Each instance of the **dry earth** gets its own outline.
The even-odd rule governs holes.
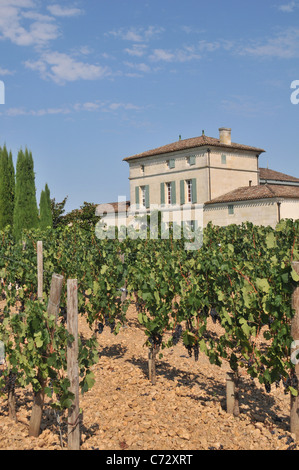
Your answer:
[[[201,352],[197,363],[190,357],[181,342],[173,348],[163,351],[163,358],[157,360],[157,383],[153,386],[148,379],[147,360],[147,349],[144,345],[145,336],[136,319],[135,307],[130,306],[127,325],[116,337],[106,327],[99,337],[99,362],[94,368],[96,380],[94,387],[79,400],[83,413],[81,429],[82,435],[81,450],[177,450],[298,450],[294,435],[289,432],[289,396],[285,395],[282,387],[274,388],[268,395],[259,384],[246,376],[241,376],[240,399],[240,416],[236,418],[228,414],[225,409],[225,379],[228,368],[225,364],[220,368],[211,364]],[[17,423],[9,420],[6,400],[0,397],[0,450],[59,450],[67,448],[65,416],[57,417],[47,404],[44,410],[41,435],[37,438],[31,438],[27,435],[32,403],[32,396],[29,389],[25,391],[17,390]],[[80,318],[80,330],[86,336],[91,334],[84,320]],[[218,329],[211,322],[211,328]]]

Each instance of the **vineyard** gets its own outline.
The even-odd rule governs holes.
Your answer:
[[[92,396],[93,390],[113,370],[119,370],[118,361],[122,361],[125,350],[122,342],[124,338],[137,348],[131,363],[142,375],[134,373],[125,362],[121,362],[122,371],[127,370],[123,383],[117,382],[111,376],[107,387],[114,384],[110,392],[125,428],[130,419],[125,412],[121,417],[123,397],[118,392],[132,377],[140,396],[153,400],[162,394],[174,407],[178,396],[171,384],[178,379],[190,391],[184,396],[191,396],[199,382],[204,390],[205,386],[212,388],[210,375],[205,375],[206,367],[225,375],[222,386],[227,388],[226,404],[214,396],[212,408],[238,420],[241,416],[242,383],[255,383],[259,394],[270,395],[280,389],[285,397],[291,397],[291,402],[296,402],[298,393],[296,361],[292,360],[292,322],[295,314],[292,304],[292,296],[299,283],[296,261],[299,261],[299,221],[283,220],[275,229],[246,224],[240,226],[214,227],[210,225],[204,231],[199,249],[186,249],[188,240],[176,236],[173,232],[166,238],[159,234],[155,237],[115,237],[99,239],[97,233],[73,227],[24,232],[21,241],[16,242],[9,230],[0,233],[0,279],[2,288],[2,309],[0,313],[0,340],[3,343],[4,357],[0,366],[1,414],[9,414],[11,421],[17,422],[17,415],[22,414],[22,398],[31,394],[31,408],[41,396],[55,416],[65,420],[65,412],[70,409],[74,398],[67,373],[67,346],[74,341],[67,327],[68,306],[66,280],[77,280],[79,321],[82,329],[79,336],[78,368],[82,396]],[[54,273],[63,277],[64,282],[56,315],[51,313],[50,291]],[[41,241],[43,246],[43,278],[42,299],[39,295],[37,245]],[[104,412],[109,408],[109,399],[105,409],[106,394],[97,406],[101,411],[102,433],[110,431]],[[143,409],[136,398],[139,417],[147,430],[149,408]],[[118,430],[120,448],[128,448],[130,440]],[[180,437],[187,442],[191,439],[193,445],[206,446],[200,440],[195,445],[190,431]],[[181,369],[187,360],[191,371],[182,380]],[[105,355],[109,348],[113,351],[113,366]],[[172,357],[176,357],[175,367],[166,372]],[[195,415],[184,418],[199,423]],[[101,448],[101,442],[93,443],[94,448]],[[171,376],[175,368],[178,371],[178,377]],[[83,427],[85,430],[84,415],[89,411],[83,410]]]

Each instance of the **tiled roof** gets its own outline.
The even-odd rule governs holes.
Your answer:
[[[130,200],[125,202],[118,202],[106,203],[98,204],[96,208],[96,215],[100,213],[118,213],[120,209],[121,212],[125,211],[129,208],[130,204]]]
[[[283,173],[279,172],[266,168],[259,168],[260,172],[260,179],[265,180],[279,181],[288,182],[298,182],[299,184],[299,178],[287,175]]]
[[[266,151],[259,148],[236,143],[232,143],[229,145],[221,143],[219,139],[202,135],[199,137],[191,138],[177,141],[173,143],[160,147],[138,154],[128,157],[124,158],[123,161],[129,161],[134,159],[174,152],[182,150],[186,150],[198,147],[206,146],[228,148],[243,150],[253,151],[259,154]]]
[[[262,184],[263,185],[241,187],[234,190],[205,203],[206,205],[220,203],[224,203],[241,201],[280,197],[281,198],[292,198],[299,199],[299,186],[278,185]]]

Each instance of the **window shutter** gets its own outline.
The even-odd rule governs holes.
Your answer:
[[[192,179],[192,203],[197,203],[197,194],[196,179],[194,179],[196,178]]]
[[[161,200],[160,198],[161,202],[161,205],[165,205],[165,183],[161,183],[160,186],[160,190]]]
[[[172,200],[171,202],[172,204],[176,204],[176,186],[175,181],[172,181],[171,184],[171,196]]]
[[[196,159],[195,155],[191,155],[189,158],[189,164],[191,165],[195,165],[196,161]]]
[[[186,181],[182,180],[180,182],[180,202],[182,205],[185,204],[185,182]]]
[[[148,208],[149,208],[150,204],[149,199],[149,185],[146,185],[145,188],[145,207]]]
[[[139,204],[139,187],[137,187],[139,186],[135,187],[135,203],[138,208]]]
[[[171,169],[175,168],[175,160],[174,159],[170,159],[169,162],[169,168]]]

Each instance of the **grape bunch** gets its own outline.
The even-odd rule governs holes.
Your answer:
[[[197,341],[195,344],[191,345],[187,345],[185,346],[188,352],[188,354],[191,359],[192,355],[194,355],[195,362],[196,361],[198,361],[199,355],[199,347]]]
[[[110,319],[109,316],[106,315],[104,318],[105,324],[107,326],[110,328],[112,334],[114,331],[114,329],[116,324],[114,319]]]
[[[284,388],[284,392],[285,394],[289,393],[289,387],[291,387],[295,389],[296,390],[298,390],[298,380],[296,375],[294,374],[296,373],[292,373],[288,378],[284,379],[282,379]]]
[[[213,307],[210,312],[210,315],[214,324],[216,324],[217,321],[220,322],[220,317],[216,310]]]
[[[179,344],[177,343],[179,342],[182,332],[182,327],[179,323],[176,327],[172,337],[172,341],[173,345]]]
[[[269,393],[271,392],[271,384],[269,382],[265,382],[264,384],[266,392]]]
[[[66,307],[61,307],[60,310],[61,322],[63,325],[67,323],[67,311]]]

